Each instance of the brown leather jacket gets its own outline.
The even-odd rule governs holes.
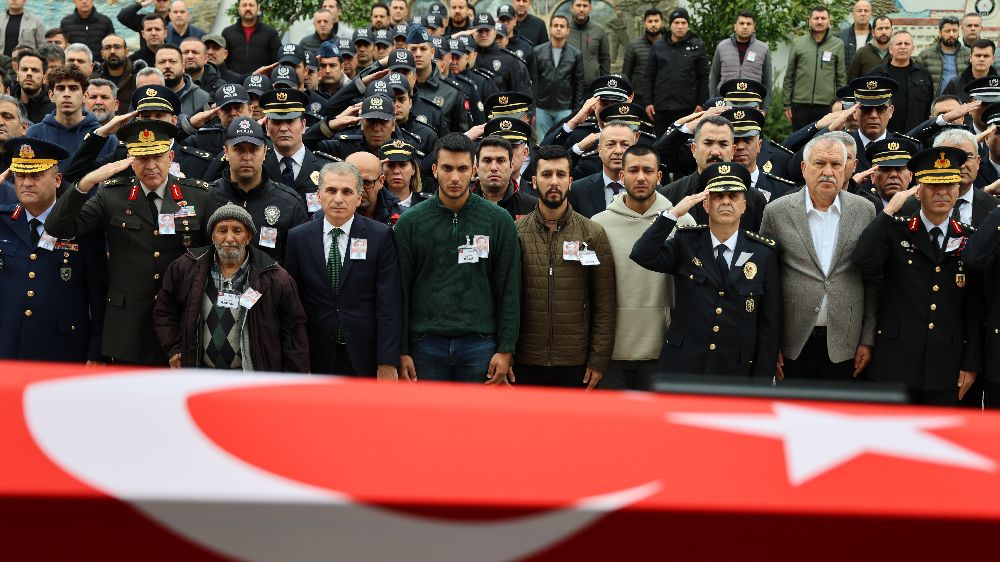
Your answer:
[[[250,259],[249,286],[262,294],[246,316],[246,326],[250,332],[244,334],[243,341],[249,343],[249,352],[254,371],[293,372],[309,373],[309,357],[305,315],[294,280],[271,257],[249,245]],[[163,283],[155,302],[153,315],[156,334],[168,358],[180,352],[182,367],[200,367],[203,352],[201,338],[203,321],[201,311],[204,293],[214,255],[214,247],[208,246],[189,250],[169,265],[164,276]]]
[[[537,209],[515,222],[522,251],[522,297],[520,334],[515,353],[515,362],[529,365],[568,366],[584,365],[601,373],[606,372],[610,364],[614,342],[616,314],[616,294],[614,262],[609,242],[603,227],[569,208],[554,231],[549,232]],[[578,242],[581,251],[585,242],[590,250],[596,251],[600,265],[584,266],[581,262],[564,260],[564,242]]]

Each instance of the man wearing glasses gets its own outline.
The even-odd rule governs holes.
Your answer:
[[[132,94],[134,86],[132,62],[129,58],[129,50],[123,37],[115,34],[111,34],[104,37],[101,41],[101,58],[103,62],[97,69],[95,76],[115,83],[117,87],[117,97],[119,104],[117,114],[121,115],[130,112]]]

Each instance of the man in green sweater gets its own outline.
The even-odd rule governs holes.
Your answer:
[[[422,380],[477,382],[504,384],[513,380],[509,365],[519,334],[521,281],[520,248],[513,220],[507,211],[470,192],[469,186],[475,173],[473,143],[462,134],[452,133],[440,138],[436,144],[432,172],[440,186],[435,196],[414,206],[398,220],[395,231],[403,288],[403,326],[400,376],[411,382]]]

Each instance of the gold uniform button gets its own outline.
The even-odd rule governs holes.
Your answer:
[[[26,292],[28,297],[33,297],[35,293],[34,292],[33,290],[30,290]]]
[[[714,333],[718,333],[720,331],[720,327],[718,326],[713,326],[712,330]]]
[[[933,330],[935,326],[933,322],[928,324],[928,328],[929,330]]]
[[[694,277],[692,273],[690,276],[689,274],[689,279],[692,280],[694,279]]]
[[[930,310],[932,311],[936,311],[936,304],[931,304],[930,306]]]
[[[154,255],[153,253],[154,258],[158,258],[160,256],[160,252],[156,251],[155,250]]]
[[[159,233],[158,230],[154,230],[153,233],[154,236],[158,236]]]
[[[941,271],[941,267],[940,266],[936,266],[935,268],[935,272],[939,272]]]
[[[932,291],[936,292],[939,291],[939,286],[937,285],[933,285],[932,287]]]
[[[37,258],[37,254],[33,253],[29,256],[31,260],[36,260]]]
[[[28,274],[28,278],[30,279],[34,279],[36,276],[35,272],[29,272]]]
[[[25,310],[24,314],[27,318],[28,317],[32,316],[33,313],[32,312],[29,308],[28,310]]]
[[[716,308],[715,311],[716,315],[721,315],[722,313],[723,312],[721,308]]]
[[[124,222],[122,222],[121,225],[122,228],[126,228],[126,223]]]
[[[725,296],[725,292],[723,291],[719,291],[719,293],[718,293],[720,297],[724,297]]]
[[[160,278],[160,274],[156,273],[158,274],[154,274],[153,278],[155,279],[153,280],[158,280]]]
[[[69,263],[68,259],[64,259],[63,262],[64,264],[68,264]]]
[[[70,326],[71,331],[75,331],[76,329],[75,325],[71,325],[71,328]]]
[[[907,260],[907,264],[910,265],[912,265],[912,260]]]
[[[1000,334],[1000,329],[995,329],[994,332],[996,334]]]
[[[713,343],[714,344],[710,344],[709,348],[710,350],[714,350],[716,349],[716,345]]]
[[[881,330],[877,330],[877,335],[881,335],[882,333],[882,331]]]

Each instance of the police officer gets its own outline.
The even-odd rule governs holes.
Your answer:
[[[767,202],[795,190],[797,186],[791,181],[770,174],[759,167],[759,151],[763,143],[762,133],[765,119],[764,115],[759,111],[750,107],[733,107],[723,112],[721,116],[730,121],[734,129],[734,153],[733,160],[743,165],[750,172],[751,180],[749,188],[759,191]]]
[[[474,36],[477,51],[476,66],[488,69],[495,74],[494,81],[499,91],[518,91],[530,96],[532,92],[532,87],[529,70],[524,61],[519,58],[513,53],[497,45],[496,40],[497,33],[493,16],[488,13],[481,13],[476,15],[474,26],[475,31]]]
[[[535,45],[527,39],[517,34],[516,29],[516,13],[512,5],[508,4],[502,4],[497,8],[496,15],[496,22],[503,26],[507,36],[507,42],[506,49],[510,51],[524,61],[530,72],[535,66],[535,62],[533,50]]]
[[[897,192],[909,189],[913,175],[907,166],[912,157],[917,151],[916,144],[906,139],[883,139],[878,141],[870,142],[865,151],[867,157],[877,168],[871,177],[873,183],[868,193],[872,196],[868,199],[874,203],[877,212],[882,210]]]
[[[524,188],[529,194],[535,195],[532,179],[535,173],[537,146],[531,139],[533,131],[528,120],[528,112],[532,98],[516,92],[500,94],[488,101],[491,121],[501,118],[506,118],[515,121],[510,128],[496,128],[497,123],[484,127],[484,135],[498,134],[510,142],[514,152],[513,160],[514,168],[513,180],[517,190]]]
[[[941,146],[920,151],[907,164],[919,185],[896,193],[858,239],[852,258],[872,274],[881,274],[884,290],[880,293],[874,358],[866,373],[874,381],[905,384],[912,393],[911,397],[920,404],[958,405],[982,369],[982,335],[979,328],[983,309],[979,274],[968,270],[962,256],[967,239],[975,229],[950,217],[959,189],[960,167],[969,155],[961,149]],[[920,209],[909,217],[899,213],[905,202],[915,196],[920,200]]]
[[[235,119],[251,116],[250,103],[250,98],[245,88],[239,84],[227,84],[220,87],[215,93],[215,109],[206,111],[193,117],[183,128],[187,131],[189,127],[193,127],[194,133],[186,138],[182,142],[205,152],[216,155],[222,151],[226,140],[226,132],[229,126]],[[208,126],[202,123],[203,117],[209,114],[218,116],[219,126]]]
[[[443,52],[442,56],[448,70],[447,75],[455,81],[463,90],[467,101],[471,124],[476,125],[483,124],[486,120],[479,81],[467,75],[467,67],[462,62],[462,58],[467,54],[461,40],[451,39],[443,42],[442,47]],[[480,79],[485,80],[480,75]],[[495,91],[495,85],[492,90]]]
[[[526,133],[530,133],[530,126],[516,119],[501,117],[487,122],[484,132],[485,136],[480,141],[477,147],[477,169],[478,177],[471,188],[472,192],[493,202],[508,212],[515,220],[535,209],[539,200],[525,189],[520,189],[514,178],[519,177],[519,172],[513,159],[514,144],[523,145],[527,140]]]
[[[229,167],[209,190],[218,207],[231,202],[248,210],[259,230],[252,244],[282,264],[288,231],[308,220],[307,208],[302,196],[292,188],[273,181],[264,174],[263,167],[267,150],[266,138],[263,128],[254,120],[246,116],[233,121],[228,128],[224,150]]]
[[[348,38],[338,38],[336,42],[341,58],[341,64],[344,74],[350,80],[354,79],[357,74],[356,50],[352,41]]]
[[[100,360],[100,344],[107,284],[105,241],[96,232],[70,239],[53,238],[42,227],[55,202],[62,178],[57,161],[68,157],[68,152],[58,145],[33,138],[15,137],[4,143],[4,150],[12,155],[10,170],[15,174],[14,182],[16,202],[0,205],[0,307],[5,311],[0,317],[0,358],[79,362]]]
[[[317,145],[320,149],[336,158],[345,159],[348,155],[360,151],[378,155],[381,146],[390,140],[398,137],[394,111],[394,103],[392,99],[384,95],[374,95],[363,100],[360,118],[360,127],[347,129],[335,135],[332,139],[322,141]]]
[[[127,151],[123,141],[114,136],[123,126],[134,118],[142,120],[160,120],[176,126],[178,122],[178,115],[180,103],[175,93],[167,87],[159,85],[147,85],[134,90],[132,100],[132,112],[114,117],[107,123],[87,135],[73,154],[64,173],[64,181],[75,182],[96,167],[109,163],[119,161],[127,157]],[[178,177],[203,178],[210,164],[213,155],[203,150],[176,142],[173,147],[174,157],[171,173]],[[119,144],[115,151],[101,159],[97,157],[108,139]],[[179,138],[184,136],[175,126]]]
[[[767,97],[767,88],[761,83],[755,80],[742,78],[728,80],[719,85],[719,91],[726,104],[735,107],[747,107],[756,109],[766,116],[767,108],[763,100]],[[762,131],[761,136],[760,150],[757,156],[757,165],[766,173],[782,177],[794,152],[772,139],[767,138]]]
[[[431,193],[424,191],[415,147],[399,139],[395,139],[386,143],[380,148],[379,155],[381,161],[385,185],[399,201],[400,212],[405,212],[413,206],[431,197]],[[392,221],[394,225],[398,217],[393,217]]]
[[[676,374],[738,375],[758,377],[769,381],[775,375],[781,329],[782,300],[777,249],[774,242],[750,231],[740,229],[740,217],[746,208],[745,194],[750,182],[750,174],[742,165],[734,162],[711,163],[699,176],[699,192],[685,197],[658,218],[635,243],[630,258],[648,270],[674,275],[676,299],[675,320],[668,329],[665,351],[666,369]],[[703,205],[709,217],[707,225],[677,228],[674,236],[668,239],[680,217],[699,204]]]
[[[321,100],[320,109],[314,113],[322,115],[322,109],[326,102],[333,94],[341,89],[349,80],[345,78],[342,61],[341,54],[334,41],[327,41],[320,45],[317,58],[319,67],[319,78],[317,88],[312,92],[313,101]]]
[[[601,126],[599,115],[606,105],[631,102],[634,97],[634,90],[629,80],[619,75],[607,75],[596,78],[589,86],[594,95],[585,101],[576,114],[568,117],[550,130],[539,144],[544,145],[557,144],[565,147],[578,156],[589,150],[597,140]]]
[[[460,85],[440,73],[433,61],[434,51],[430,36],[422,26],[415,25],[408,28],[407,47],[414,57],[416,84],[416,88],[422,96],[430,100],[441,109],[450,130],[464,132],[471,126],[466,99]]]
[[[152,316],[153,300],[161,285],[161,278],[167,266],[187,249],[209,243],[206,222],[216,207],[208,192],[209,183],[193,178],[179,178],[169,172],[175,152],[173,148],[178,130],[171,123],[157,120],[139,120],[122,127],[119,132],[128,151],[129,158],[103,165],[91,172],[60,196],[45,222],[45,230],[55,237],[65,239],[77,237],[103,229],[109,254],[109,285],[101,350],[103,355],[117,362],[166,366],[167,361],[153,331]],[[131,166],[134,176],[113,178]]]
[[[246,78],[243,84],[249,98],[249,103],[250,113],[253,118],[259,121],[264,117],[259,101],[264,92],[273,89],[270,80],[267,76],[256,74],[252,74]]]

